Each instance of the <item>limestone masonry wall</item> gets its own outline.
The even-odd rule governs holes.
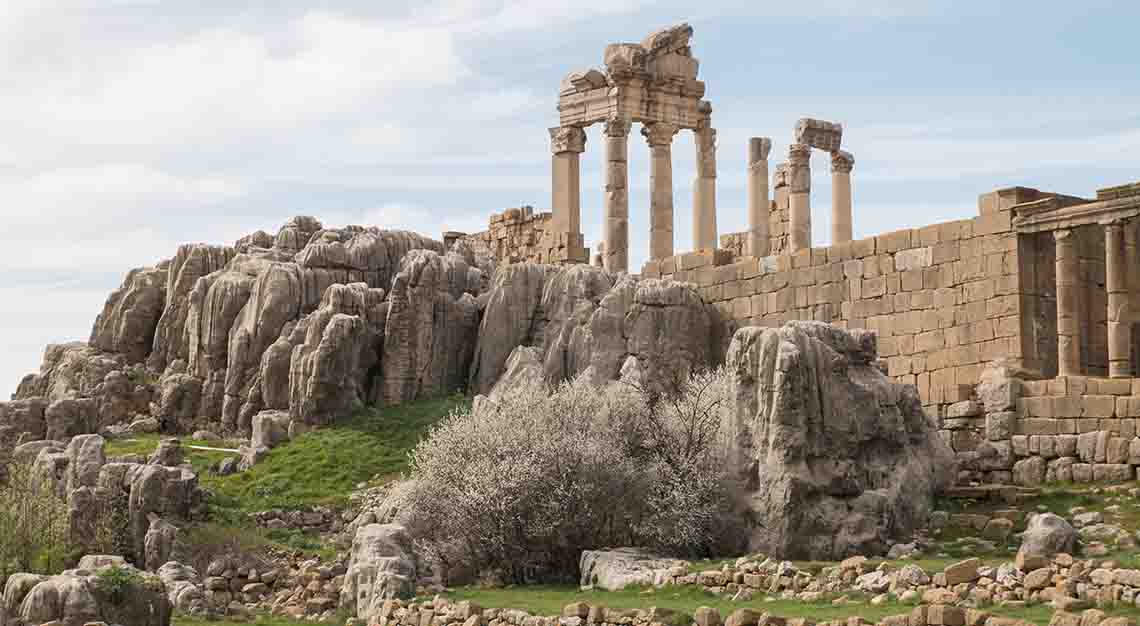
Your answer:
[[[980,197],[978,217],[889,233],[846,243],[761,258],[737,257],[727,250],[694,252],[647,263],[642,274],[651,277],[669,277],[696,283],[701,294],[729,324],[778,326],[789,320],[817,320],[851,328],[866,328],[878,331],[879,352],[891,377],[917,386],[928,410],[940,416],[944,405],[969,399],[986,362],[1008,357],[1021,365],[1028,356],[1019,315],[1021,292],[1017,235],[1010,230],[1010,207],[1021,198],[1017,193],[994,192]],[[1037,360],[1035,350],[1029,350],[1029,360]]]
[[[525,206],[520,208],[511,208],[491,216],[487,230],[472,234],[448,233],[444,237],[449,245],[452,241],[463,241],[470,245],[477,254],[492,258],[501,263],[510,263],[528,261],[538,263],[559,263],[566,260],[568,248],[572,245],[581,250],[581,242],[568,242],[566,234],[556,233],[553,227],[553,214],[549,212],[534,212],[533,207]]]

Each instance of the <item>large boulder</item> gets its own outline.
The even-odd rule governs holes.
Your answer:
[[[417,571],[417,560],[411,537],[403,527],[395,524],[368,524],[358,528],[351,547],[349,563],[341,591],[340,605],[348,609],[350,614],[367,623],[377,622],[385,600],[414,597]]]
[[[201,577],[195,569],[187,565],[174,561],[169,561],[162,565],[156,573],[164,584],[168,600],[174,609],[186,613],[203,609],[205,605],[205,596]]]
[[[885,554],[891,544],[910,539],[913,532],[924,525],[932,510],[934,495],[953,481],[956,472],[951,452],[923,411],[916,388],[891,382],[875,365],[876,344],[873,332],[849,331],[822,323],[792,322],[780,328],[745,327],[735,333],[726,362],[735,379],[736,397],[732,434],[736,442],[732,463],[739,472],[748,493],[753,524],[751,548],[779,558],[836,560],[857,554]]]
[[[81,626],[95,622],[136,626],[169,626],[171,619],[171,608],[162,579],[114,561],[97,569],[74,569],[49,577],[34,577],[18,574],[8,579],[4,592],[5,626],[37,626],[48,623],[57,623],[61,626]]]
[[[658,556],[637,548],[618,548],[610,550],[587,550],[582,552],[580,559],[581,587],[589,587],[611,591],[617,591],[630,586],[648,586],[659,585],[671,575],[684,570],[688,564],[684,561]]]
[[[1078,533],[1068,521],[1054,513],[1043,513],[1034,515],[1029,519],[1026,530],[1022,535],[1022,542],[1015,560],[1020,568],[1025,571],[1047,565],[1055,554],[1062,553],[1072,554],[1076,546]]]

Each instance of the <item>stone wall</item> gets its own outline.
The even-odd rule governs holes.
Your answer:
[[[769,236],[770,254],[775,255],[787,254],[789,243],[789,208],[786,201],[781,204],[772,201],[769,216]],[[748,231],[729,233],[720,236],[720,248],[731,252],[734,257],[741,257],[746,256],[744,247],[747,239]]]
[[[789,320],[818,320],[849,328],[865,328],[878,331],[879,352],[891,377],[917,386],[929,413],[942,418],[947,405],[970,399],[985,364],[1003,357],[1016,364],[1039,359],[1036,346],[1025,346],[1021,309],[1021,263],[1017,235],[1010,229],[1010,208],[1032,191],[1018,188],[985,194],[979,198],[979,215],[974,218],[897,231],[846,243],[761,258],[738,257],[726,250],[694,252],[647,263],[642,274],[648,277],[662,276],[696,283],[703,298],[714,306],[729,327],[749,325],[778,326]]]
[[[553,228],[553,214],[549,212],[534,212],[533,207],[526,206],[519,208],[511,208],[491,216],[487,230],[472,234],[452,233],[445,234],[445,240],[462,241],[472,247],[478,256],[484,256],[494,259],[496,263],[512,263],[525,261],[556,264],[565,262],[573,256],[569,252],[582,250],[581,235],[577,236],[578,241],[566,241],[572,235],[556,233]],[[585,258],[589,258],[589,250],[585,249]]]

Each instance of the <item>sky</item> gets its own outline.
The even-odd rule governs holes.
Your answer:
[[[773,165],[784,157],[798,117],[815,117],[844,123],[844,148],[854,153],[854,225],[856,237],[975,215],[977,194],[1014,184],[1085,196],[1102,187],[1140,179],[1140,60],[1134,39],[1140,4],[1133,1],[906,0],[663,0],[368,0],[326,3],[138,0],[0,1],[0,292],[0,398],[7,398],[23,375],[37,369],[45,344],[86,338],[103,302],[129,269],[171,257],[180,242],[230,242],[258,228],[273,232],[291,215],[316,215],[327,225],[361,224],[413,230],[438,237],[444,230],[482,231],[490,213],[526,204],[545,210],[550,202],[549,126],[555,126],[558,83],[570,71],[601,66],[606,43],[639,40],[660,27],[687,20],[718,133],[719,232],[744,230],[747,140],[754,135],[773,137]],[[630,141],[631,268],[647,258],[649,151],[635,129]],[[582,223],[588,246],[600,240],[603,184],[601,128],[593,127],[582,160]],[[691,249],[690,208],[696,154],[691,134],[681,133],[673,144],[677,251]],[[814,241],[827,243],[830,194],[827,155],[813,157]]]

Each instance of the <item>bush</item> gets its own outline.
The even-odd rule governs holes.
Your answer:
[[[20,572],[54,574],[73,564],[84,554],[117,554],[133,559],[128,523],[126,497],[96,498],[89,508],[73,520],[70,515],[68,503],[52,490],[50,480],[41,480],[30,465],[9,463],[0,472],[0,580],[13,573]]]
[[[114,605],[120,605],[133,590],[141,586],[144,582],[141,576],[133,569],[116,566],[111,566],[99,570],[96,575],[96,590],[102,598]]]
[[[20,464],[7,465],[4,481],[0,481],[0,580],[15,572],[54,573],[63,569],[74,551],[69,527],[68,506],[49,489],[41,488],[30,467]]]
[[[704,556],[737,547],[739,534],[730,514],[732,489],[724,454],[731,382],[725,372],[704,373],[675,386],[670,394],[652,394],[618,382],[598,389],[582,378],[553,387],[538,385],[513,390],[497,404],[484,402],[469,410],[455,412],[412,452],[411,481],[392,492],[398,503],[400,521],[406,524],[426,554],[442,571],[495,572],[512,582],[576,579],[581,550],[606,546],[641,545],[688,556]]]

